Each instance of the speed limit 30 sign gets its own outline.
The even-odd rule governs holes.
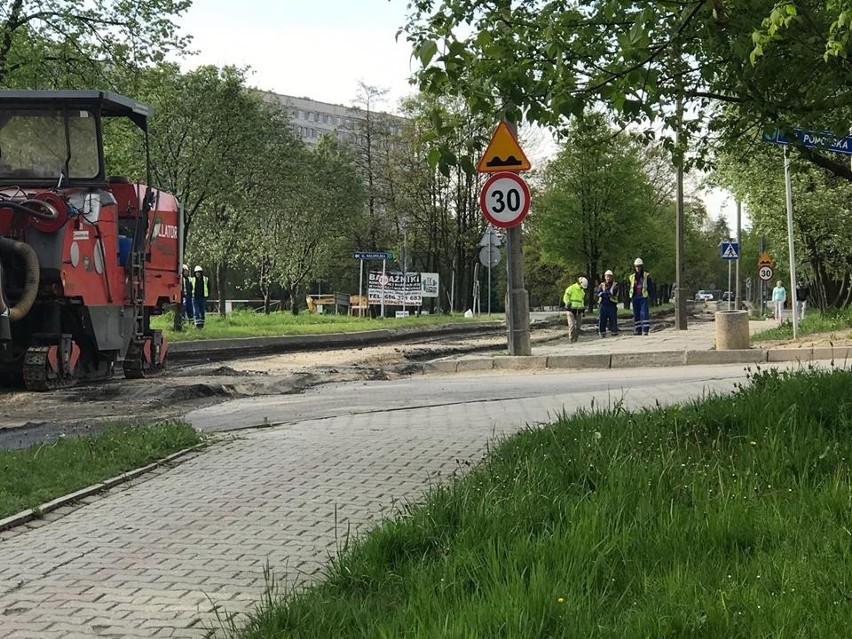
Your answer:
[[[760,266],[758,273],[759,277],[762,281],[768,281],[772,279],[773,275],[773,270],[771,266]]]
[[[486,181],[481,190],[480,201],[481,210],[488,221],[494,225],[503,228],[508,228],[518,225],[528,213],[530,206],[530,191],[524,180],[515,173],[507,172],[500,172],[494,174]]]

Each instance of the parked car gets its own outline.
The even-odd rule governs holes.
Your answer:
[[[725,301],[731,301],[735,300],[736,297],[734,292],[730,291],[725,291],[722,296],[722,300]]]
[[[695,301],[713,301],[714,297],[712,292],[704,290],[699,290],[695,295]]]

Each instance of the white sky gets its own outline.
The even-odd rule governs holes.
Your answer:
[[[414,92],[407,80],[415,66],[410,59],[410,48],[402,36],[397,43],[396,34],[405,21],[407,0],[194,0],[193,5],[181,21],[184,32],[193,36],[192,48],[199,53],[183,63],[184,70],[203,64],[250,66],[249,83],[263,90],[347,106],[354,104],[360,81],[389,91],[382,109],[393,111],[400,98]]]
[[[181,63],[185,71],[203,65],[252,67],[247,81],[258,88],[278,93],[349,106],[356,101],[359,81],[388,91],[385,102],[377,105],[382,110],[394,111],[400,99],[416,91],[407,80],[418,64],[411,59],[410,47],[402,35],[397,42],[396,34],[405,22],[407,0],[194,0],[193,5],[180,22],[184,33],[194,36],[191,48],[198,53]],[[734,233],[735,206],[727,193],[716,192],[704,198],[712,218],[724,212]],[[546,140],[524,149],[535,166],[538,154],[547,154],[553,146]]]

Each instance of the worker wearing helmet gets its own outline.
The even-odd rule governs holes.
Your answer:
[[[617,324],[617,303],[619,288],[618,284],[614,279],[614,275],[611,270],[607,270],[604,275],[604,281],[600,283],[596,289],[596,294],[599,305],[599,333],[602,338],[606,337],[607,325],[611,333],[614,337],[620,333]]]
[[[575,283],[567,287],[563,296],[563,301],[566,311],[568,330],[569,342],[573,343],[577,341],[579,336],[579,317],[585,309],[585,293],[588,286],[588,280],[585,276],[580,276]]]
[[[634,335],[648,335],[650,330],[649,307],[649,298],[653,293],[654,283],[649,273],[644,270],[644,263],[641,258],[637,258],[634,262],[634,271],[629,277],[631,296],[631,304],[633,309],[634,323]]]
[[[188,266],[185,264],[182,265],[181,286],[181,292],[182,314],[183,321],[191,321],[193,318],[193,289],[192,280]]]
[[[195,266],[193,271],[192,286],[193,295],[194,319],[196,328],[204,328],[205,320],[206,301],[209,295],[209,278],[203,274],[203,270],[201,266]]]

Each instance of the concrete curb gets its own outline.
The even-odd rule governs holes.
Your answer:
[[[816,360],[835,360],[845,362],[852,361],[852,347],[818,347],[806,349],[750,349],[719,351],[711,350],[685,350],[653,351],[637,353],[590,354],[512,357],[505,355],[475,358],[437,360],[423,364],[423,373],[456,373],[476,371],[499,370],[582,369],[603,369],[697,365],[751,364],[794,361],[805,362]]]
[[[206,443],[201,443],[194,446],[174,453],[160,460],[154,462],[143,467],[126,472],[103,481],[44,503],[34,509],[28,509],[0,520],[0,533],[42,517],[47,513],[132,480],[140,476],[167,464],[174,460],[196,451],[207,445]]]

